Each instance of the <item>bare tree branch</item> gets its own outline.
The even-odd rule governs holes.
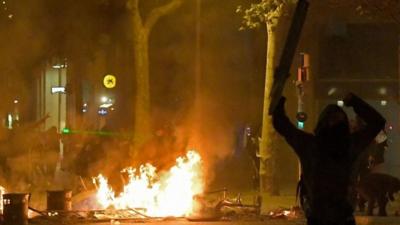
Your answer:
[[[182,4],[184,0],[171,0],[170,2],[162,6],[156,8],[151,11],[145,23],[144,28],[149,32],[150,32],[152,28],[156,23],[162,16],[166,15],[171,12],[177,8]]]
[[[394,2],[389,0],[390,1],[382,1],[384,2],[378,1],[373,1],[369,0],[371,1],[365,1],[365,3],[368,7],[369,8],[374,11],[377,16],[391,20],[397,24],[400,25],[400,22],[396,16],[396,11],[392,12],[394,11],[392,10],[396,8],[396,3],[398,6],[398,0]]]
[[[139,6],[139,0],[130,0],[132,3],[133,7],[138,8]]]
[[[362,12],[366,12],[367,15],[370,16],[382,19],[390,20],[400,26],[400,0],[350,0],[352,1],[346,0],[328,0],[329,6],[340,7],[352,7],[358,10],[359,8]]]
[[[133,26],[137,28],[135,29],[142,29],[143,24],[142,23],[142,19],[140,14],[139,5],[139,0],[128,0],[127,4],[127,8],[131,11],[132,15],[133,22]]]
[[[395,11],[398,10],[400,5],[400,3],[398,0],[396,1],[391,1],[389,0],[384,8],[380,7],[378,2],[375,2],[374,7],[381,13],[383,17],[387,17],[399,25],[400,25],[400,21],[397,17],[400,11]]]

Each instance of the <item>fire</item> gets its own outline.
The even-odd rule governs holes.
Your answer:
[[[189,151],[185,157],[180,157],[176,159],[176,164],[168,172],[158,175],[155,167],[150,164],[142,165],[138,170],[134,168],[127,168],[122,171],[127,173],[130,181],[124,187],[122,192],[117,196],[109,186],[106,178],[101,174],[93,180],[98,185],[97,196],[97,200],[103,208],[128,209],[145,209],[145,214],[149,216],[161,217],[170,216],[183,216],[192,212],[194,205],[193,197],[203,192],[203,187],[201,161],[200,155],[194,151]]]

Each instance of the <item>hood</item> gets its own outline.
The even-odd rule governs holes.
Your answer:
[[[349,123],[347,115],[342,108],[334,104],[330,104],[322,111],[319,117],[316,128],[314,129],[314,133],[320,146],[322,151],[332,156],[336,157],[340,157],[345,155],[349,147],[350,139],[350,132]]]
[[[314,130],[314,134],[317,136],[327,131],[339,126],[342,126],[344,132],[339,134],[341,135],[348,135],[350,134],[349,127],[349,123],[347,115],[342,108],[336,105],[333,104],[329,104],[331,105],[326,106],[319,116],[317,124]]]

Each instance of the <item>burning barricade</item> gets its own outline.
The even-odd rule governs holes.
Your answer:
[[[96,199],[99,204],[99,210],[93,216],[100,219],[143,218],[149,219],[174,218],[185,218],[191,221],[203,221],[226,220],[245,218],[254,218],[260,216],[261,198],[257,198],[255,203],[251,205],[243,203],[240,195],[232,199],[227,198],[227,189],[210,192],[204,192],[203,168],[200,155],[194,151],[189,151],[184,157],[180,157],[176,160],[176,164],[166,172],[157,174],[157,169],[153,166],[149,164],[142,165],[139,169],[131,168],[126,168],[122,172],[128,175],[128,180],[124,186],[122,192],[117,195],[109,185],[107,180],[104,176],[100,175],[93,179],[97,187]],[[223,193],[223,197],[216,200],[209,201],[208,196],[217,193]]]
[[[227,197],[227,189],[206,192],[203,173],[204,170],[201,157],[196,151],[189,151],[185,156],[176,158],[176,164],[166,171],[160,172],[150,164],[145,164],[137,168],[128,167],[122,170],[121,181],[124,187],[118,192],[113,190],[106,177],[101,174],[93,178],[94,190],[83,192],[73,197],[70,190],[47,191],[47,209],[43,211],[29,207],[30,213],[35,212],[36,216],[31,220],[44,220],[56,223],[62,220],[71,222],[88,221],[141,221],[175,219],[186,219],[190,221],[240,220],[242,219],[259,220],[262,200],[257,197],[252,205],[243,203],[240,194],[233,198]],[[24,198],[23,213],[26,217],[20,216],[27,221],[28,200]],[[84,196],[77,201],[79,195]],[[215,194],[219,195],[215,199]]]
[[[193,197],[198,194],[202,193],[204,186],[202,178],[201,157],[196,151],[189,151],[185,157],[179,157],[176,161],[176,165],[166,172],[158,175],[155,167],[149,164],[143,165],[138,170],[134,168],[127,168],[122,171],[128,175],[128,182],[124,185],[123,191],[117,195],[108,184],[106,177],[100,175],[93,179],[97,186],[96,198],[102,209],[123,210],[127,210],[136,211],[137,215],[141,216],[156,217],[181,217],[187,215],[192,212],[194,205]]]

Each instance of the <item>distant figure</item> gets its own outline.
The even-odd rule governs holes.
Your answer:
[[[386,133],[383,129],[379,133],[369,145],[358,157],[353,167],[352,178],[353,183],[351,188],[352,194],[351,196],[354,208],[355,210],[358,205],[360,212],[364,212],[366,203],[367,203],[372,207],[377,201],[380,207],[380,211],[379,215],[383,216],[386,215],[385,207],[388,201],[387,196],[388,190],[385,184],[389,182],[385,179],[388,175],[381,174],[369,176],[376,171],[377,166],[384,163],[384,154],[388,147],[388,142]],[[365,123],[361,118],[357,117],[351,121],[352,134],[365,128]],[[368,214],[372,215],[372,209],[369,208]],[[376,188],[381,186],[381,189]],[[373,185],[372,182],[376,182]]]
[[[388,142],[386,133],[383,129],[375,138],[368,151],[369,155],[368,160],[368,165],[371,171],[372,172],[373,172],[375,167],[380,164],[384,163],[384,155],[386,151],[388,148]]]
[[[379,209],[378,216],[386,216],[386,206],[389,201],[394,201],[393,194],[400,190],[400,181],[398,178],[385,174],[376,172],[376,167],[384,162],[384,154],[388,147],[387,135],[383,129],[375,138],[374,140],[358,160],[359,164],[355,171],[358,172],[358,179],[354,189],[357,202],[360,212],[364,212],[366,204],[368,202],[368,208],[367,215],[373,215],[373,210],[377,202]]]
[[[54,126],[48,129],[43,135],[45,140],[43,152],[42,158],[45,165],[47,175],[53,176],[55,172],[57,163],[59,158],[60,144],[61,135],[58,133],[57,128]]]
[[[301,201],[307,220],[307,225],[355,225],[355,220],[353,214],[353,208],[350,199],[349,187],[351,183],[353,164],[358,156],[360,155],[383,128],[385,124],[385,119],[375,110],[365,102],[355,95],[350,93],[345,97],[344,102],[345,106],[351,106],[359,117],[364,120],[366,124],[364,128],[350,135],[350,130],[348,118],[343,109],[336,105],[328,105],[319,116],[318,122],[313,134],[307,133],[296,128],[290,121],[285,112],[284,108],[285,98],[282,97],[276,109],[273,113],[273,124],[278,133],[280,133],[294,150],[298,156],[300,160],[302,168],[302,177],[300,190],[301,196]]]
[[[259,177],[260,158],[259,157],[259,137],[260,139],[259,133],[261,132],[255,131],[252,130],[260,130],[260,128],[256,129],[252,129],[249,127],[251,129],[246,129],[246,144],[245,149],[247,153],[249,158],[250,158],[253,170],[252,176],[253,184],[253,189],[258,190],[260,186]]]
[[[391,176],[387,174],[377,173],[370,173],[365,176],[358,184],[356,189],[360,195],[359,206],[361,211],[363,212],[365,208],[365,203],[368,203],[367,215],[371,216],[373,215],[374,207],[378,204],[379,211],[378,214],[380,216],[387,216],[386,206],[389,201],[394,201],[394,193],[400,191],[400,181],[398,178]]]
[[[353,173],[356,180],[362,180],[364,176],[370,173],[375,171],[375,167],[383,163],[384,163],[384,154],[388,148],[388,144],[387,135],[385,130],[381,130],[377,136],[374,139],[368,146],[366,150],[359,156],[355,165]],[[361,118],[356,117],[355,120],[351,120],[351,130],[353,134],[363,129],[365,126],[364,120],[363,122]]]

